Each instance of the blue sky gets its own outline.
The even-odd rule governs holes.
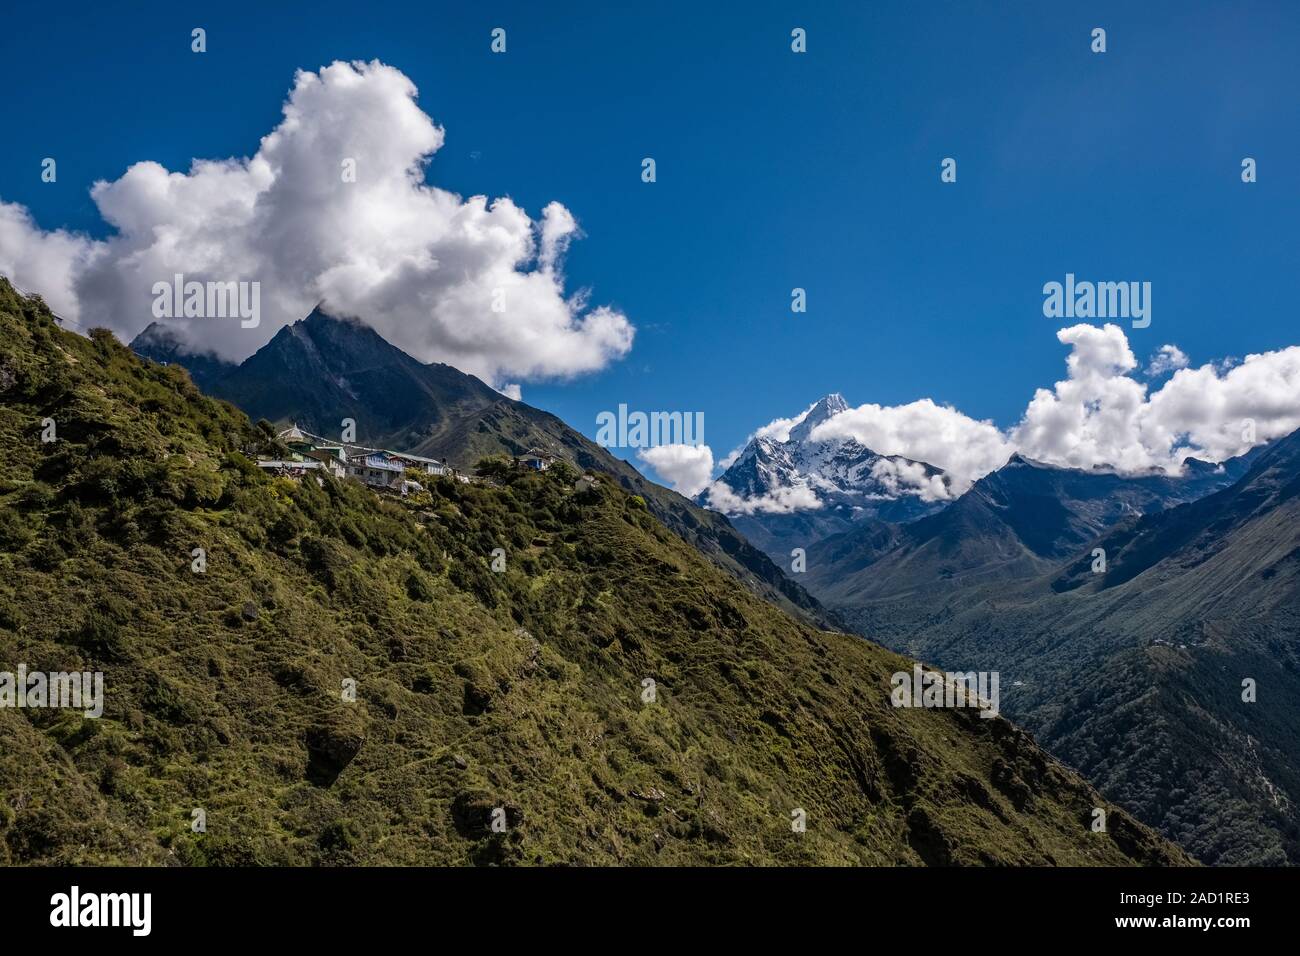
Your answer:
[[[1300,5],[1281,3],[887,3],[605,4],[470,4],[317,2],[293,12],[285,4],[203,4],[178,13],[173,4],[30,4],[7,11],[0,46],[8,147],[0,153],[0,199],[25,205],[42,227],[106,232],[87,189],[144,159],[185,171],[193,158],[249,156],[276,122],[296,68],[315,69],[336,59],[379,59],[403,71],[420,89],[419,104],[448,134],[428,169],[428,182],[464,194],[508,195],[535,217],[553,199],[571,209],[585,234],[567,257],[568,282],[621,309],[638,329],[633,352],[604,370],[566,383],[524,383],[524,397],[594,436],[598,411],[615,408],[703,410],[706,439],[720,457],[766,420],[796,412],[829,390],[853,402],[904,403],[926,396],[1007,428],[1018,420],[1034,390],[1063,377],[1066,351],[1042,310],[1042,284],[1072,271],[1082,277],[1151,281],[1153,325],[1128,334],[1139,360],[1172,341],[1197,363],[1296,344],[1300,114]],[[58,184],[39,181],[42,157],[60,156]],[[508,29],[508,55],[489,53],[489,30]],[[191,27],[208,30],[208,54],[189,52]],[[808,54],[790,53],[790,28],[807,29]],[[790,313],[790,289],[807,289],[808,313]],[[958,183],[940,183],[939,162],[957,158]],[[1258,160],[1259,182],[1240,182],[1242,157]],[[1091,54],[1089,31],[1106,28],[1108,52]],[[658,182],[640,182],[640,159],[656,158]]]

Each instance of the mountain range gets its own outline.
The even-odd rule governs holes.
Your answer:
[[[808,581],[817,583],[815,589],[840,603],[850,595],[859,603],[878,596],[899,597],[913,588],[927,596],[972,584],[1037,576],[1083,551],[1109,530],[1128,520],[1197,499],[1229,485],[1244,475],[1259,449],[1217,465],[1189,459],[1181,476],[1159,474],[1127,476],[1104,470],[1087,471],[1044,464],[1015,453],[1003,467],[975,482],[967,492],[938,513],[904,524],[880,522],[821,540],[811,548]]]
[[[353,417],[366,441],[448,457],[463,466],[482,453],[549,447],[643,495],[657,517],[752,589],[820,627],[844,623],[865,637],[943,668],[1000,672],[1006,712],[1116,801],[1208,863],[1280,863],[1300,861],[1296,809],[1300,788],[1294,742],[1298,729],[1296,558],[1300,545],[1294,508],[1295,436],[1220,464],[1188,459],[1180,476],[1063,468],[1016,456],[957,496],[947,475],[924,462],[880,455],[852,439],[813,441],[813,430],[847,408],[840,395],[827,395],[779,437],[756,436],[695,504],[656,487],[551,416],[509,399],[449,367],[424,365],[400,353],[362,325],[317,314],[280,332],[267,347],[238,367],[198,369],[206,387],[258,416],[328,434],[343,417]],[[134,344],[138,351],[175,362],[154,333]],[[780,574],[795,546],[807,550],[807,573]],[[1243,701],[1244,681],[1253,681],[1259,698]],[[731,522],[699,506],[728,506]],[[304,396],[301,381],[324,383]]]
[[[822,629],[756,594],[654,515],[649,499],[616,478],[579,486],[571,459],[534,473],[498,463],[475,485],[440,476],[406,497],[380,495],[352,479],[295,480],[267,474],[250,458],[275,447],[275,437],[230,404],[204,396],[182,369],[140,359],[102,329],[83,337],[59,328],[47,307],[0,282],[0,671],[96,671],[104,676],[104,713],[96,720],[64,707],[0,708],[0,862],[11,864],[302,865],[849,864],[1186,865],[1187,855],[1109,801],[1006,720],[962,708],[891,707],[891,678],[914,663],[857,636]],[[314,321],[313,345],[356,332]]]
[[[1207,863],[1273,865],[1300,862],[1300,640],[1300,437],[1299,432],[1218,466],[1190,460],[1182,477],[1114,475],[1054,467],[1015,456],[943,511],[906,524],[856,529],[810,547],[804,585],[859,633],[945,668],[998,670],[1003,676],[1005,708],[1055,754],[1085,773],[1093,783]]]
[[[651,512],[714,562],[763,596],[817,623],[833,624],[821,606],[737,531],[726,518],[644,478],[639,472],[553,415],[502,395],[475,377],[444,364],[423,364],[390,344],[363,322],[330,316],[319,307],[301,321],[282,327],[267,344],[239,365],[187,354],[163,324],[153,323],[132,341],[131,349],[144,358],[183,366],[203,392],[231,402],[251,417],[284,427],[292,423],[321,436],[339,435],[344,418],[355,421],[357,442],[446,460],[464,471],[489,454],[521,455],[533,448],[564,456],[583,469],[601,472],[645,499]]]

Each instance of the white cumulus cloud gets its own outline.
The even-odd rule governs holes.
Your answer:
[[[1300,428],[1300,346],[1247,356],[1241,363],[1230,366],[1210,364],[1179,369],[1155,392],[1130,374],[1138,366],[1122,329],[1110,323],[1101,328],[1081,324],[1059,331],[1058,340],[1072,347],[1066,379],[1036,392],[1021,421],[1011,432],[1012,439],[1025,456],[1061,465],[1083,468],[1110,468],[1126,474],[1154,470],[1175,474],[1188,456],[1217,462],[1246,452],[1257,443],[1280,437]]]
[[[672,488],[687,497],[692,497],[701,491],[709,482],[714,466],[712,451],[708,445],[665,444],[637,450],[637,457],[651,466],[659,476],[668,481]]]
[[[1152,357],[1145,373],[1151,377],[1158,377],[1173,371],[1187,367],[1190,363],[1188,356],[1175,345],[1167,344],[1162,346]]]
[[[925,399],[899,406],[866,405],[843,412],[814,429],[813,439],[853,437],[882,455],[896,455],[936,465],[966,484],[1001,466],[1013,451],[1050,464],[1087,469],[1102,468],[1133,474],[1157,470],[1176,475],[1188,456],[1217,462],[1243,453],[1258,444],[1300,429],[1300,346],[1248,356],[1238,364],[1208,363],[1193,369],[1187,356],[1173,344],[1162,347],[1154,360],[1173,375],[1156,391],[1134,376],[1139,365],[1120,326],[1079,324],[1058,331],[1057,340],[1070,347],[1066,378],[1035,392],[1018,424],[1006,431]]]
[[[444,131],[416,105],[417,89],[401,71],[376,61],[332,64],[316,72],[298,71],[278,125],[263,138],[253,157],[194,161],[187,173],[171,171],[154,162],[137,162],[116,180],[96,182],[90,194],[113,233],[103,241],[37,227],[22,206],[0,203],[0,270],[26,291],[42,293],[55,311],[84,329],[101,324],[128,341],[152,320],[153,285],[183,273],[187,281],[259,281],[262,324],[245,330],[237,319],[168,320],[191,348],[240,361],[323,300],[334,314],[357,316],[399,347],[421,360],[446,362],[509,391],[520,380],[570,376],[599,369],[629,352],[635,330],[625,315],[608,306],[587,307],[586,294],[565,295],[564,251],[581,232],[571,211],[554,201],[535,220],[509,198],[463,197],[424,183],[426,167],[444,141]]]
[[[941,474],[928,474],[924,464],[899,458],[883,458],[873,463],[871,475],[880,482],[891,497],[913,495],[926,502],[945,501],[957,496]]]
[[[846,410],[814,428],[810,438],[821,441],[839,438],[853,438],[882,456],[899,456],[928,463],[948,472],[958,495],[977,478],[1001,466],[1015,450],[1004,434],[992,422],[975,420],[955,409],[925,398],[900,406],[864,405]]]
[[[947,477],[927,476],[923,467],[884,459],[873,466],[873,475],[891,491],[938,501],[961,494],[977,479],[1002,466],[1013,453],[1063,467],[1112,470],[1124,474],[1179,473],[1188,456],[1219,463],[1300,428],[1300,345],[1193,368],[1187,355],[1174,344],[1161,347],[1147,367],[1148,378],[1173,373],[1157,390],[1138,377],[1140,366],[1120,326],[1080,324],[1059,330],[1056,338],[1069,348],[1065,377],[1050,388],[1037,388],[1018,423],[1006,430],[925,398],[898,407],[867,404],[843,411],[811,430],[811,441],[853,438],[879,454],[938,466]],[[711,506],[728,513],[787,512],[822,507],[811,487],[802,484],[757,498],[744,499],[716,481],[709,490]],[[753,434],[784,441],[803,415],[778,419]],[[724,468],[739,457],[739,450],[720,463]]]
[[[75,321],[79,310],[74,281],[96,246],[85,237],[59,230],[45,233],[34,223],[28,211],[20,205],[0,202],[0,274],[10,278],[21,290],[40,293],[56,315]]]
[[[807,485],[801,484],[777,488],[769,494],[746,497],[737,494],[721,482],[714,482],[708,485],[708,506],[727,515],[766,513],[764,514],[786,514],[800,511],[817,510],[824,507],[824,503],[818,498],[814,490]]]

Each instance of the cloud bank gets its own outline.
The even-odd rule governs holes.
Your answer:
[[[814,442],[853,438],[883,456],[898,456],[935,465],[947,472],[948,484],[925,477],[922,469],[890,469],[875,476],[889,481],[898,492],[935,500],[965,491],[974,481],[1003,465],[1013,452],[1061,467],[1111,470],[1124,474],[1163,473],[1177,475],[1188,456],[1219,463],[1300,428],[1300,346],[1247,356],[1239,363],[1209,363],[1193,368],[1187,355],[1175,345],[1161,346],[1145,370],[1149,378],[1173,373],[1158,389],[1138,377],[1140,367],[1120,326],[1080,324],[1059,330],[1056,338],[1069,348],[1065,377],[1050,388],[1037,388],[1018,424],[1006,430],[925,398],[898,407],[867,404],[843,411],[811,430]],[[744,500],[716,481],[709,490],[712,506],[729,513],[785,512],[821,507],[820,501],[776,495]],[[778,419],[756,432],[781,440],[801,417]]]
[[[958,496],[942,474],[928,474],[925,465],[919,462],[890,458],[883,458],[872,464],[871,475],[882,484],[888,494],[893,497],[914,496],[925,502],[946,501]]]
[[[1219,462],[1300,428],[1300,346],[1249,356],[1229,369],[1213,363],[1178,369],[1160,388],[1153,391],[1131,374],[1139,366],[1120,327],[1108,324],[1101,328],[1081,324],[1059,331],[1057,339],[1071,347],[1067,377],[1050,389],[1037,389],[1021,421],[1011,433],[1012,441],[1024,455],[1051,463],[1080,468],[1112,468],[1125,474],[1157,470],[1176,475],[1188,456]]]
[[[151,286],[181,273],[187,280],[260,282],[262,324],[245,330],[235,319],[165,320],[193,350],[240,361],[324,299],[331,311],[360,318],[394,344],[423,361],[447,362],[502,389],[517,391],[519,379],[563,378],[599,369],[629,352],[635,329],[624,315],[609,306],[589,307],[586,291],[565,295],[564,252],[581,231],[569,209],[552,201],[535,221],[508,198],[463,197],[424,183],[426,166],[444,141],[444,131],[416,105],[417,89],[399,69],[377,62],[334,63],[316,72],[298,71],[278,126],[263,138],[252,159],[195,160],[188,172],[171,172],[155,162],[137,162],[115,181],[97,181],[90,192],[102,217],[116,232],[104,241],[38,227],[22,206],[0,202],[0,271],[26,291],[42,293],[54,311],[83,329],[103,325],[128,341],[153,320]]]
[[[824,504],[817,496],[814,490],[806,485],[794,485],[778,488],[769,494],[745,497],[737,494],[722,482],[714,482],[708,485],[708,506],[729,515],[750,515],[758,513],[775,514],[786,514],[823,508]]]
[[[960,495],[974,478],[1000,467],[1016,449],[992,422],[975,420],[948,406],[941,406],[927,398],[898,406],[864,405],[846,410],[814,428],[810,437],[818,441],[853,438],[882,456],[899,456],[928,463],[944,470],[958,484],[954,491]]]
[[[1161,347],[1152,357],[1146,371],[1147,376],[1158,377],[1173,371],[1187,367],[1190,363],[1188,356],[1175,345],[1168,344]]]
[[[678,492],[688,497],[694,496],[708,484],[713,470],[713,455],[709,445],[664,444],[638,450],[637,456],[651,467]]]

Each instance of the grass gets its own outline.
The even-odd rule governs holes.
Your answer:
[[[981,720],[972,712],[889,708],[888,676],[911,662],[853,636],[820,630],[768,604],[699,554],[613,481],[579,495],[564,466],[479,487],[435,479],[427,493],[403,500],[381,497],[354,482],[269,479],[248,458],[272,438],[231,407],[199,395],[181,370],[141,362],[104,332],[85,339],[60,330],[42,304],[0,287],[0,669],[103,670],[107,697],[102,720],[58,710],[0,710],[0,863],[372,864],[1115,864],[1188,862],[1181,852],[1112,806],[1005,720]],[[1108,833],[1090,832],[1094,806],[1110,807]],[[56,421],[58,442],[39,441],[44,418]],[[191,571],[192,549],[206,549],[207,572]],[[490,571],[492,549],[506,549],[506,571]],[[206,812],[206,833],[190,828],[194,809]],[[807,832],[792,831],[793,811],[806,811]],[[655,681],[655,702],[642,701],[645,679]]]

